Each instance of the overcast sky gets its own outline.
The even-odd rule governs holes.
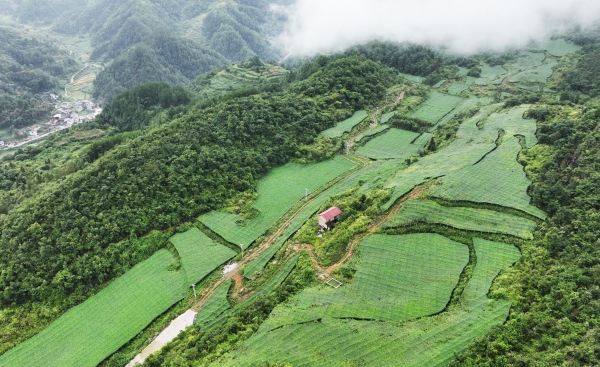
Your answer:
[[[486,49],[502,50],[512,46],[524,46],[531,40],[547,37],[553,30],[576,24],[587,27],[600,18],[600,0],[418,0],[414,1],[400,0],[298,0],[294,6],[279,9],[286,12],[289,18],[286,30],[276,41],[287,49],[294,47],[293,53],[297,55],[308,55],[342,50],[350,46],[367,42],[376,39],[383,40],[406,41],[446,46],[458,52],[469,53]]]

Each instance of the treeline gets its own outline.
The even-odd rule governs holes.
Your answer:
[[[394,73],[382,66],[364,58],[354,56],[332,62],[308,80],[299,82],[284,91],[266,91],[236,98],[227,97],[190,108],[182,116],[125,141],[104,153],[92,163],[0,218],[0,304],[7,305],[35,301],[51,302],[74,292],[84,293],[118,275],[123,268],[122,264],[107,260],[104,255],[111,244],[125,238],[143,235],[152,229],[168,228],[217,207],[237,193],[252,188],[257,179],[273,167],[283,164],[295,156],[299,147],[312,143],[320,131],[330,127],[353,111],[373,104],[394,81]],[[106,108],[112,116],[119,120],[118,108],[127,108],[124,104]],[[147,91],[142,87],[135,90],[140,94],[123,97],[125,101],[143,97]],[[160,93],[154,101],[161,103]]]
[[[509,296],[513,303],[511,315],[506,324],[493,330],[487,337],[471,346],[466,353],[458,357],[454,366],[593,366],[600,364],[600,347],[598,343],[600,332],[600,251],[598,236],[600,226],[600,142],[600,106],[596,100],[590,100],[583,105],[578,105],[569,100],[562,100],[560,104],[550,103],[536,109],[543,112],[538,133],[540,146],[538,152],[551,152],[551,154],[531,154],[530,164],[537,177],[531,189],[532,202],[550,214],[536,233],[535,240],[525,245],[522,259],[509,274],[506,284],[510,284]],[[561,93],[585,92],[594,93],[592,89],[580,90],[579,84],[573,84],[573,76],[590,75],[590,68],[595,68],[590,61],[598,53],[597,48],[585,49],[575,68],[563,76]]]
[[[28,37],[18,30],[6,27],[0,27],[0,129],[12,128],[18,128],[38,122],[49,115],[53,107],[50,99],[41,93],[55,90],[59,85],[60,78],[66,78],[67,74],[74,71],[77,67],[77,62],[66,55],[64,51],[46,41]]]

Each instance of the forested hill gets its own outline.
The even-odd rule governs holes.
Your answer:
[[[174,114],[160,114],[159,118],[173,119],[111,149],[111,144],[106,145],[107,152],[97,152],[94,156],[99,158],[50,189],[46,190],[0,218],[0,269],[0,304],[7,305],[36,301],[55,302],[74,293],[83,294],[114,277],[132,265],[132,259],[139,259],[135,248],[128,248],[121,254],[110,249],[112,244],[127,237],[141,235],[152,229],[165,229],[214,208],[237,193],[251,188],[257,179],[274,166],[281,165],[297,155],[301,147],[312,144],[317,134],[359,109],[365,108],[384,98],[386,89],[395,81],[395,75],[391,70],[364,58],[352,56],[335,60],[315,69],[312,75],[281,90],[251,91],[236,98],[226,97],[201,105],[191,106]],[[130,100],[144,100],[158,88],[139,88]],[[179,104],[175,101],[165,101],[164,107]],[[119,124],[119,120],[109,120],[101,123]],[[108,107],[114,117],[119,114]],[[157,96],[156,103],[160,106],[161,99]]]
[[[20,6],[7,7],[3,10],[18,18],[21,22],[38,24],[46,26],[50,24],[55,32],[71,35],[79,35],[90,38],[93,48],[90,56],[91,60],[110,62],[105,71],[100,73],[95,84],[94,98],[109,101],[117,94],[139,83],[149,81],[164,81],[172,83],[185,83],[199,75],[220,66],[257,56],[264,60],[278,60],[281,53],[270,45],[268,39],[279,30],[283,20],[269,10],[270,1],[263,0],[250,2],[235,0],[225,2],[184,0],[175,2],[160,0],[145,1],[141,0],[103,0],[76,2],[69,0],[39,1],[31,0]]]

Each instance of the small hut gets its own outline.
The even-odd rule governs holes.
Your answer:
[[[334,224],[339,218],[342,212],[338,207],[332,207],[321,213],[318,216],[318,222],[320,227],[326,230],[332,229]]]

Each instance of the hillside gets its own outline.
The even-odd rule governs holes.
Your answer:
[[[114,5],[120,11],[105,16],[126,19],[143,39],[134,39],[123,33],[111,43],[96,42],[93,57],[115,59],[96,79],[111,86],[121,71],[140,84],[115,96],[96,120],[0,158],[0,366],[37,365],[46,359],[59,366],[124,366],[140,353],[147,366],[200,365],[205,366],[596,365],[597,302],[598,152],[598,79],[594,74],[599,39],[589,35],[551,40],[505,54],[458,57],[419,46],[374,42],[334,55],[317,57],[288,71],[255,58],[196,77],[192,70],[223,61],[260,54],[264,45],[238,24],[264,2],[211,2],[178,14],[165,2],[153,1],[149,7],[133,1]],[[191,312],[196,317],[181,334],[150,357],[142,352],[174,318]],[[106,23],[93,22],[89,11],[70,18],[61,29],[115,36]],[[328,230],[318,230],[317,214],[336,205],[342,213]],[[156,75],[173,84],[190,83],[188,88],[149,79],[134,79],[134,70]],[[203,27],[181,32],[177,25],[203,18]],[[225,48],[238,34],[245,41],[233,50]],[[222,266],[235,260],[238,266],[224,275]],[[85,3],[100,14],[103,1]],[[144,33],[149,21],[160,22],[161,27]],[[67,2],[48,2],[50,8]]]

